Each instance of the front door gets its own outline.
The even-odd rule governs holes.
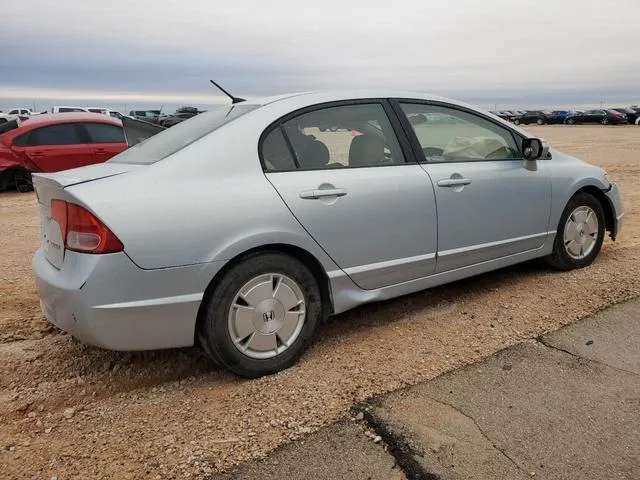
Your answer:
[[[435,187],[438,216],[438,250],[436,271],[441,272],[496,259],[538,248],[543,245],[547,235],[551,203],[551,180],[545,169],[537,167],[543,162],[525,162],[521,157],[516,139],[510,129],[479,115],[449,106],[414,103],[401,103],[401,110],[409,119],[426,161],[422,165],[431,178]],[[425,121],[416,121],[411,118],[419,118]]]
[[[427,174],[413,159],[408,147],[401,148],[382,101],[317,107],[285,120],[265,137],[261,151],[266,175],[300,223],[346,274],[362,289],[374,289],[426,276],[434,272],[437,235],[437,222],[433,187]]]

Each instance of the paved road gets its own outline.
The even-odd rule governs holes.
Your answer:
[[[640,479],[640,298],[615,307],[539,339],[507,349],[479,363],[454,371],[428,382],[372,400],[368,406],[363,406],[364,421],[340,423],[311,435],[303,442],[293,443],[278,450],[264,461],[246,464],[227,478],[352,479],[438,479],[442,480],[551,479],[565,480]],[[375,443],[363,432],[371,429],[383,438],[383,442]]]

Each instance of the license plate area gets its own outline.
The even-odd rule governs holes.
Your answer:
[[[61,268],[64,258],[64,250],[62,236],[59,224],[45,213],[41,212],[40,220],[41,228],[41,245],[48,261],[56,268]]]

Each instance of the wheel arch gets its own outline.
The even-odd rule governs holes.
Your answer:
[[[595,197],[602,207],[605,218],[605,228],[610,234],[612,239],[615,240],[614,230],[615,226],[615,219],[616,221],[614,210],[609,199],[601,189],[593,185],[586,185],[578,189],[571,197],[571,198],[580,193],[587,193]]]
[[[318,282],[321,291],[324,316],[323,320],[333,313],[333,304],[331,288],[329,278],[320,261],[312,254],[303,248],[291,244],[281,243],[271,243],[249,249],[237,255],[231,259],[216,273],[207,286],[203,295],[203,299],[198,310],[194,334],[194,344],[198,345],[198,333],[201,323],[204,319],[206,308],[206,300],[211,294],[223,277],[232,269],[241,262],[247,258],[258,253],[263,253],[272,252],[281,253],[292,257],[303,263],[312,273]]]

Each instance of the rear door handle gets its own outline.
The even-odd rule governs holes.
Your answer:
[[[450,178],[446,179],[438,180],[437,185],[441,187],[448,187],[457,186],[468,185],[471,183],[471,179],[465,178]]]
[[[303,191],[299,195],[301,199],[317,199],[325,197],[341,197],[347,195],[347,190],[342,188],[334,188],[332,189],[319,189]]]

